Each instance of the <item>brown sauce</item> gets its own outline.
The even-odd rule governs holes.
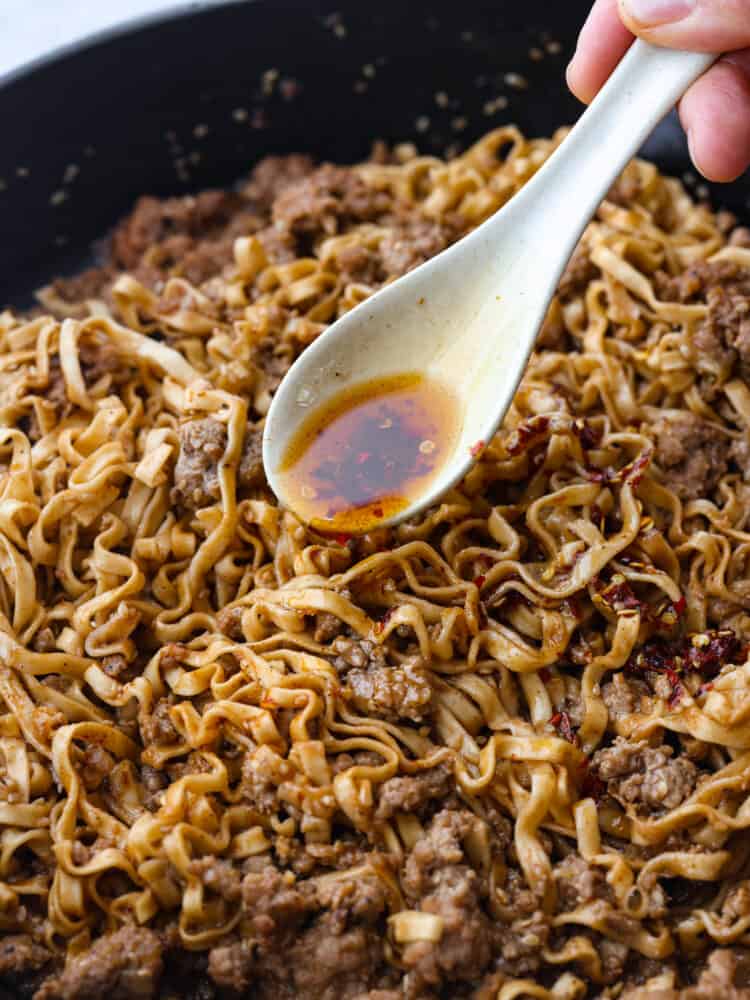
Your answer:
[[[399,513],[420,496],[451,455],[460,430],[458,409],[454,398],[441,385],[418,374],[404,374],[365,382],[338,393],[304,421],[291,441],[281,463],[280,471],[291,506],[304,520],[320,530],[337,533],[362,533]]]

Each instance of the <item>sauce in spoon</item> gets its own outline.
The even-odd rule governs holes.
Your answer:
[[[362,533],[398,514],[417,498],[451,456],[460,432],[460,416],[456,400],[442,385],[415,373],[385,377],[357,384],[337,394],[303,421],[286,448],[278,474],[290,506],[306,521],[319,530],[335,533]]]

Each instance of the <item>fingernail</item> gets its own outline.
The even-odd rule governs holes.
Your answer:
[[[693,164],[699,172],[701,172],[700,167],[698,164],[694,148],[694,135],[691,128],[689,126],[686,131],[686,136],[689,154]]]
[[[623,9],[632,20],[641,25],[651,27],[680,21],[689,15],[695,7],[695,0],[620,0]]]

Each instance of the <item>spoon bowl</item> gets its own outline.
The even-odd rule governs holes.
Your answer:
[[[636,40],[601,92],[558,148],[532,178],[502,209],[459,242],[370,297],[330,326],[293,364],[273,399],[264,427],[263,458],[269,482],[281,503],[292,507],[281,471],[287,447],[304,419],[344,390],[369,380],[415,372],[443,385],[456,397],[461,424],[452,452],[421,493],[397,513],[379,523],[392,524],[422,512],[462,478],[501,425],[519,383],[561,275],[587,223],[621,171],[652,130],[696,78],[710,66],[716,56],[661,49]]]

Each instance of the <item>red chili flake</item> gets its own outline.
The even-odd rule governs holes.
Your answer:
[[[624,482],[630,483],[633,486],[637,486],[641,481],[651,461],[653,450],[648,450],[640,455],[634,460],[623,468],[618,475],[618,478]]]
[[[584,468],[584,475],[589,481],[597,483],[603,483],[608,482],[610,478],[610,474],[608,470],[599,470],[589,466]]]
[[[287,101],[293,100],[301,92],[301,84],[294,78],[282,78],[279,85],[279,90],[283,99]]]
[[[481,589],[484,584],[486,580],[486,576],[480,574],[474,578],[473,582],[477,588]]]
[[[658,638],[647,641],[636,653],[631,655],[625,666],[626,671],[640,673],[651,671],[666,675],[673,689],[673,698],[677,687],[682,688],[679,675],[686,671],[693,671],[710,678],[719,673],[724,665],[741,660],[742,646],[731,628],[688,636],[678,641],[670,642]],[[681,690],[678,700],[685,691]]]
[[[672,685],[673,691],[680,686],[679,676],[676,670],[671,668],[667,668],[664,672],[670,684]]]
[[[581,619],[582,613],[579,601],[575,594],[563,600],[562,605],[572,616],[579,620]]]
[[[396,611],[396,607],[389,607],[385,612],[380,620],[379,624],[381,627],[381,631],[389,621]]]
[[[701,695],[713,690],[714,686],[713,682],[708,682],[701,685],[698,691],[698,695]]]
[[[472,457],[476,458],[482,453],[485,447],[485,442],[482,440],[480,440],[471,446],[469,450]]]
[[[340,545],[344,546],[350,541],[352,537],[350,534],[342,533],[337,533],[333,535],[333,539]]]
[[[689,637],[685,640],[683,655],[687,666],[705,675],[712,676],[719,672],[726,663],[732,662],[740,658],[741,645],[738,638],[730,628],[716,631],[712,630]]]
[[[580,440],[582,447],[586,450],[597,447],[601,440],[601,430],[592,426],[585,418],[574,421],[573,430]]]
[[[578,745],[578,738],[573,729],[568,712],[556,712],[549,720],[551,725],[556,729],[561,737],[574,745]]]
[[[550,420],[548,416],[536,416],[520,424],[511,434],[506,443],[506,449],[510,455],[515,456],[527,449],[533,440],[545,434],[549,428]]]
[[[585,758],[581,763],[580,767],[583,772],[582,776],[581,789],[582,797],[587,797],[599,800],[606,793],[606,784],[599,776],[593,773],[590,768],[590,758]]]
[[[672,603],[672,607],[675,613],[678,617],[682,616],[686,611],[687,607],[687,603],[685,597],[681,596],[677,601]]]
[[[365,464],[370,458],[372,454],[368,451],[363,451],[358,454],[357,459],[357,464]]]
[[[383,517],[384,513],[383,508],[379,506],[375,506],[372,510],[374,516],[379,518]]]
[[[551,679],[551,674],[548,668],[544,667],[538,671],[539,678],[545,683],[548,683]]]
[[[636,596],[627,580],[620,574],[615,574],[612,581],[599,591],[600,596],[605,603],[617,612],[642,608],[642,603]]]

